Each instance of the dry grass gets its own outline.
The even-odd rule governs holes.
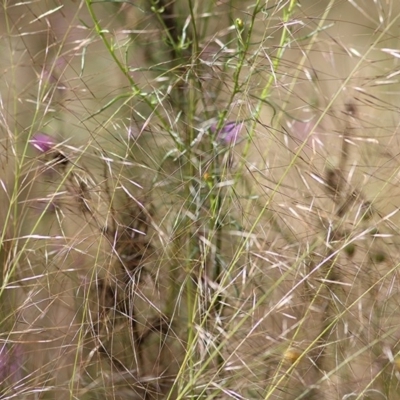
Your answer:
[[[4,2],[0,15],[0,150],[1,254],[2,263],[0,364],[1,398],[36,399],[398,399],[400,377],[398,260],[400,255],[399,231],[398,49],[399,6],[393,1],[245,1],[158,1],[144,2]]]

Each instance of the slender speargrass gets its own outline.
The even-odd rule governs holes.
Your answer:
[[[398,259],[400,247],[398,225],[398,34],[395,29],[400,9],[396,3],[375,2],[370,8],[356,2],[276,0],[227,1],[167,0],[124,2],[84,0],[51,6],[42,2],[4,2],[0,11],[0,51],[0,179],[1,257],[3,268],[1,284],[0,387],[1,398],[118,399],[258,399],[399,398]]]

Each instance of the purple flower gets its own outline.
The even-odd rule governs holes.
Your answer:
[[[41,132],[36,132],[32,137],[30,141],[31,144],[38,150],[43,153],[48,152],[54,148],[54,147],[57,143],[55,139]]]
[[[15,383],[22,379],[22,369],[23,357],[21,345],[17,345],[11,348],[10,348],[4,344],[0,348],[0,382],[4,382],[6,379],[10,379],[11,382]]]
[[[244,123],[240,122],[231,121],[222,126],[217,133],[216,139],[221,143],[227,145],[235,145],[238,137],[243,127]],[[211,124],[210,131],[215,134],[217,130],[217,123]]]
[[[57,140],[48,135],[41,132],[36,132],[32,137],[29,143],[39,151],[46,154],[46,157],[52,159],[55,163],[55,165],[59,165],[64,168],[66,164],[68,164],[69,160],[67,156],[57,148],[59,143]]]

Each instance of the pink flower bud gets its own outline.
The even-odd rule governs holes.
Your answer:
[[[54,165],[58,165],[64,167],[69,161],[68,157],[58,148],[59,142],[55,139],[48,135],[41,132],[36,132],[32,137],[29,143],[34,147],[40,152],[46,154],[46,158],[54,160]]]
[[[41,132],[36,132],[32,137],[30,141],[31,144],[38,150],[43,153],[47,152],[53,149],[54,147],[57,143],[55,139]]]

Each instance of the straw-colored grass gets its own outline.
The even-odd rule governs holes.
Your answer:
[[[1,283],[0,389],[2,399],[327,399],[398,399],[400,372],[398,263],[400,258],[399,223],[399,111],[399,5],[394,1],[236,1],[156,0],[136,2],[87,1],[3,2],[0,12],[0,201],[2,278]]]

